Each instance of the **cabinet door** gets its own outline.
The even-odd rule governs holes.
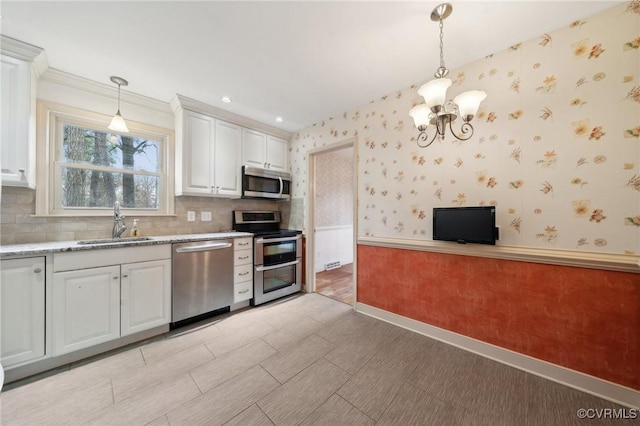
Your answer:
[[[214,119],[200,114],[189,112],[184,112],[184,147],[183,160],[187,163],[182,167],[183,173],[183,185],[185,185],[184,192],[194,195],[210,195],[212,192],[212,181],[211,170],[213,150],[213,141]]]
[[[162,260],[121,265],[121,335],[124,336],[169,323],[171,318],[171,263],[170,259]]]
[[[242,164],[255,167],[266,168],[266,134],[249,129],[243,128],[242,137]]]
[[[267,168],[282,171],[287,171],[287,159],[288,143],[286,140],[268,135],[266,142],[266,158]]]
[[[216,120],[215,125],[214,166],[214,177],[215,195],[235,196],[239,197],[241,193],[240,181],[241,169],[240,157],[241,151],[241,127],[227,122]]]
[[[120,266],[105,267],[54,273],[53,305],[54,337],[55,354],[59,355],[95,345],[115,339],[120,336]]]
[[[31,156],[34,154],[29,151],[35,149],[35,145],[31,143],[30,136],[31,80],[31,67],[30,63],[4,55],[0,55],[1,65],[1,113],[0,137],[1,151],[2,185],[16,185],[33,187],[34,183],[28,181],[32,174]]]
[[[4,260],[0,262],[1,275],[0,279],[1,297],[1,361],[4,367],[37,358],[44,355],[45,341],[45,264],[44,257],[22,259]]]

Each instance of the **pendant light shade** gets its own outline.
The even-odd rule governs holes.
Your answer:
[[[418,94],[424,98],[426,106],[430,109],[435,106],[439,106],[444,104],[446,98],[447,90],[452,84],[451,80],[446,78],[437,78],[426,83],[419,88]]]
[[[460,114],[464,121],[470,121],[477,112],[480,104],[486,97],[486,93],[482,91],[475,90],[473,91],[469,91],[462,93],[454,98],[454,103],[458,105],[458,109]]]
[[[409,115],[414,119],[415,124],[417,127],[424,126],[428,126],[430,122],[430,118],[431,114],[430,108],[425,104],[421,104],[414,107],[409,111]]]
[[[128,86],[128,81],[122,78],[115,76],[111,76],[110,79],[112,82],[118,85],[118,108],[117,112],[111,121],[108,127],[112,131],[120,133],[128,133],[129,131],[123,118],[120,112],[120,86]]]
[[[129,131],[123,118],[121,115],[119,109],[118,111],[111,121],[111,122],[108,127],[111,130],[121,133],[128,133]]]

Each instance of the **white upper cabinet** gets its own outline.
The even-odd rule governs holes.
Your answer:
[[[244,128],[243,131],[242,141],[243,155],[242,163],[245,165],[262,168],[283,171],[287,171],[287,140],[253,130]]]
[[[218,120],[215,120],[214,170],[214,180],[216,187],[217,194],[232,196],[240,196],[241,192],[240,160],[241,150],[241,127],[233,124]]]
[[[245,165],[262,168],[266,168],[266,135],[267,134],[250,129],[244,128],[242,134],[242,153],[243,157],[242,162]]]
[[[35,188],[35,116],[37,72],[34,60],[39,57],[43,57],[42,49],[5,36],[1,34],[0,38],[1,86],[0,92],[1,106],[0,123],[1,173],[2,185],[21,186]]]
[[[175,116],[175,171],[176,195],[186,195],[237,198],[241,197],[241,167],[245,165],[282,171],[288,171],[288,133],[279,129],[178,94],[171,100],[171,106]]]
[[[232,198],[241,196],[240,178],[241,127],[233,124],[218,120],[204,114],[183,110],[176,122],[176,195],[187,195],[214,196]]]
[[[269,135],[267,135],[266,150],[267,168],[282,171],[288,171],[287,160],[287,156],[288,142],[284,139]]]

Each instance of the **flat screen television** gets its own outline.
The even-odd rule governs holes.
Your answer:
[[[475,206],[471,207],[455,207],[433,208],[433,240],[452,241],[460,243],[471,243],[495,245],[498,235],[498,231],[495,224],[496,208],[493,206]]]

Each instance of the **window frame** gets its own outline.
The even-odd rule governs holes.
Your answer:
[[[36,181],[37,185],[36,198],[36,216],[59,216],[68,217],[89,216],[96,217],[113,215],[113,207],[62,207],[62,168],[70,165],[78,167],[72,163],[62,162],[63,129],[64,123],[107,133],[115,133],[106,127],[111,120],[110,116],[63,105],[37,100],[37,162]],[[152,175],[159,177],[158,209],[150,209],[126,208],[121,206],[123,214],[131,216],[175,216],[174,151],[174,130],[137,122],[127,119],[127,125],[130,131],[124,135],[152,139],[158,142],[158,173],[148,173],[136,170],[135,175]],[[105,169],[88,164],[79,166],[84,170]]]

